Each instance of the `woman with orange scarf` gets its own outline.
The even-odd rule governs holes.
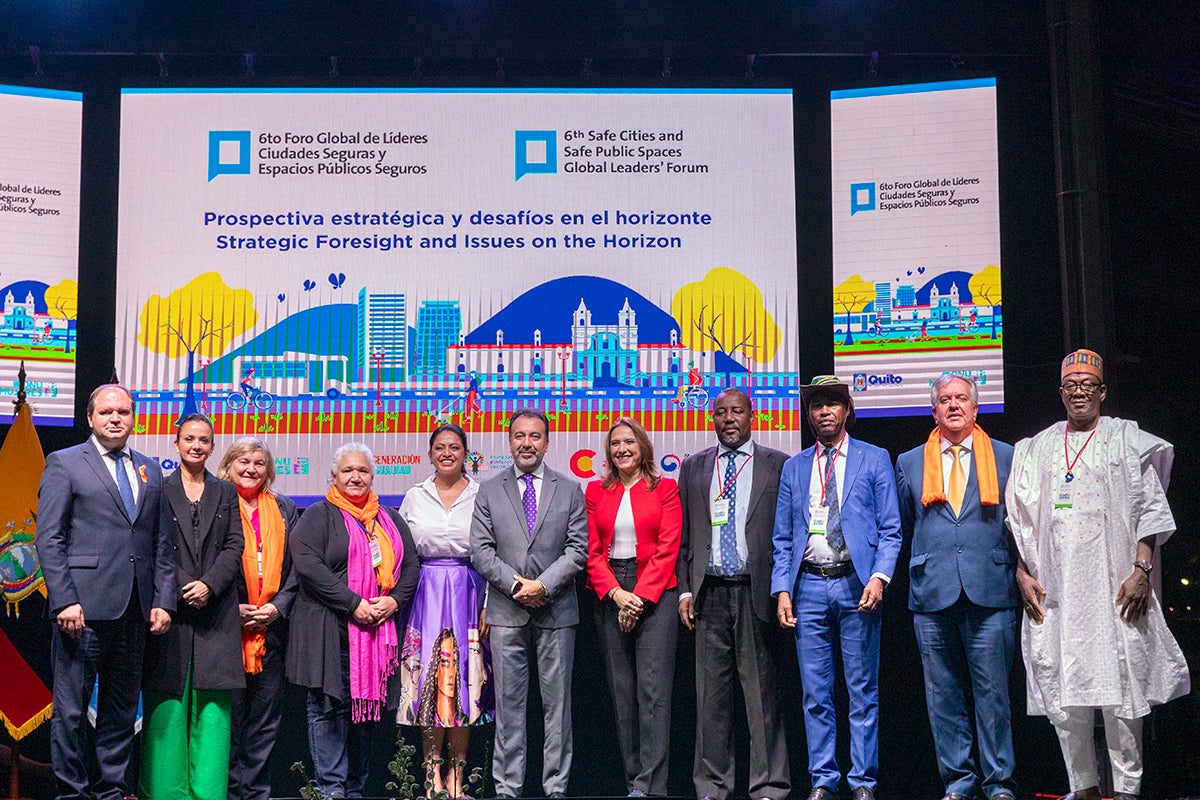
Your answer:
[[[375,458],[368,447],[355,441],[338,448],[333,457],[331,487],[323,500],[306,509],[288,544],[300,585],[292,615],[286,661],[287,680],[307,690],[308,735],[317,786],[330,796],[361,797],[367,776],[373,730],[385,705],[387,682],[397,667],[399,648],[395,617],[406,614],[418,581],[419,561],[408,526],[394,509],[381,506],[372,488]]]
[[[239,584],[242,654],[246,688],[233,690],[232,737],[229,766],[229,800],[268,800],[270,793],[270,758],[281,722],[284,687],[284,655],[288,634],[288,622],[298,583],[286,545],[288,536],[299,519],[294,501],[271,490],[276,477],[273,455],[261,438],[245,437],[236,440],[226,452],[217,471],[218,477],[231,482],[237,490],[244,547],[242,553],[242,580]]]

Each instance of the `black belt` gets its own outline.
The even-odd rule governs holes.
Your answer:
[[[854,567],[851,561],[840,562],[831,564],[820,564],[804,561],[801,568],[803,572],[829,579],[834,579],[844,577],[850,574],[854,571]]]
[[[749,574],[745,574],[730,576],[725,576],[706,574],[703,581],[708,585],[724,586],[747,585],[751,582]]]

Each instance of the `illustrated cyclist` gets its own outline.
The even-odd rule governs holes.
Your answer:
[[[240,382],[240,392],[249,399],[254,388],[253,381],[255,373],[255,368],[251,366],[246,368],[243,377]]]
[[[689,369],[686,387],[681,383],[677,388],[677,395],[674,402],[681,404],[684,402],[684,397],[687,391],[695,387],[702,387],[704,381],[703,376],[692,360],[688,362]]]

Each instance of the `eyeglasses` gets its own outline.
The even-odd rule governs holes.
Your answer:
[[[1086,397],[1093,397],[1103,386],[1103,384],[1088,382],[1077,382],[1069,381],[1062,384],[1061,388],[1064,393],[1069,396],[1073,395],[1077,392],[1081,392]]]

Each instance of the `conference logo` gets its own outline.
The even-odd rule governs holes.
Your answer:
[[[860,373],[862,372],[853,374],[853,390],[856,392],[864,392],[867,388],[867,377],[866,373]]]
[[[596,452],[590,449],[582,449],[575,452],[569,460],[569,467],[572,473],[577,477],[581,479],[585,479],[595,477],[596,473]]]
[[[903,384],[903,376],[891,373],[880,374],[855,373],[853,379],[853,389],[857,392],[865,392],[870,386],[897,386]]]
[[[515,135],[515,180],[520,180],[525,174],[556,174],[558,170],[557,165],[557,133],[553,130],[516,130]]]
[[[674,454],[668,454],[663,456],[660,462],[660,466],[665,474],[669,474],[678,470],[681,462],[679,457]]]
[[[247,175],[251,173],[250,155],[251,151],[251,131],[210,130],[208,148],[208,178],[210,182],[219,175]]]
[[[854,217],[856,213],[876,210],[877,205],[876,196],[876,182],[863,182],[861,183],[851,183],[850,188],[850,215]]]

